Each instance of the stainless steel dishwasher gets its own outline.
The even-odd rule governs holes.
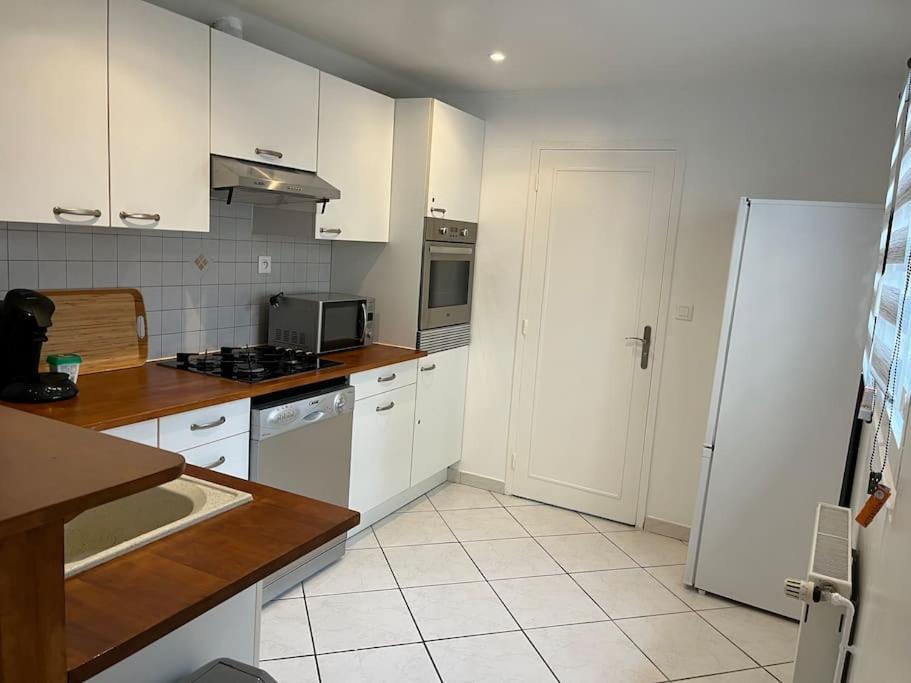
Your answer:
[[[348,507],[353,415],[355,392],[345,379],[326,382],[299,390],[288,390],[254,399],[252,404],[250,464],[252,480],[277,488],[341,506]],[[267,602],[344,555],[346,535],[344,533],[263,580],[263,602]]]

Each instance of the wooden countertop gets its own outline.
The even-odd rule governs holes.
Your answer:
[[[325,355],[326,359],[340,361],[341,365],[300,375],[253,384],[207,376],[148,363],[140,367],[79,376],[79,393],[75,398],[53,403],[37,404],[0,403],[19,410],[90,429],[102,430],[230,401],[307,385],[426,356],[426,352],[400,347],[376,344],[364,348]]]
[[[66,655],[69,681],[81,681],[106,669],[354,526],[360,522],[358,512],[188,465],[186,474],[254,494],[252,501],[72,577],[65,582],[66,614]]]

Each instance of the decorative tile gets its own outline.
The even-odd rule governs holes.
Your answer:
[[[395,646],[325,655],[319,655],[319,667],[322,683],[422,683],[439,680],[426,648],[420,644]]]
[[[515,518],[532,536],[559,535],[579,533],[591,533],[595,529],[577,513],[572,511],[545,505],[538,506],[510,507],[510,512]]]
[[[469,582],[483,579],[475,565],[459,544],[455,543],[415,546],[390,547],[385,549],[386,558],[391,566],[399,585],[404,588],[409,587]]]
[[[391,515],[374,525],[374,531],[381,546],[385,547],[396,546],[452,542],[456,540],[449,528],[437,512],[410,512],[406,513],[398,513]]]
[[[514,632],[452,639],[431,642],[426,645],[445,683],[538,683],[556,681],[546,665],[524,634]]]
[[[566,572],[582,572],[637,567],[635,562],[601,534],[577,534],[561,536],[543,536],[537,539],[544,548],[561,566]]]
[[[549,576],[492,581],[491,585],[503,601],[511,613],[523,628],[532,628],[604,620],[608,618],[604,613],[580,587],[567,575]]]
[[[704,618],[760,664],[769,665],[789,662],[794,659],[797,642],[798,626],[796,622],[758,610],[744,607],[735,607],[728,609],[711,610],[700,613]]]
[[[448,510],[440,513],[448,526],[460,541],[472,541],[521,537],[528,536],[527,532],[518,524],[504,507],[465,510]]]
[[[689,611],[689,607],[675,596],[651,575],[639,568],[634,568],[576,574],[572,576],[578,583],[605,611],[613,619],[618,619]]]
[[[420,642],[420,637],[400,591],[390,590],[306,598],[310,616],[317,654],[346,650]]]
[[[313,654],[307,615],[307,608],[303,599],[275,600],[262,608],[260,644],[260,657],[264,660]]]
[[[488,580],[529,577],[564,573],[561,568],[533,538],[508,539],[470,542],[464,543],[465,549]]]
[[[519,629],[518,625],[487,582],[479,582],[403,589],[403,594],[422,636],[426,640],[484,634]]]
[[[259,666],[276,679],[277,683],[320,683],[314,656],[292,658],[260,662]]]
[[[686,545],[677,540],[643,531],[635,531],[606,533],[606,537],[639,564],[643,566],[649,566],[681,564],[686,562],[687,550]]]
[[[396,588],[396,583],[381,549],[349,550],[338,560],[304,582],[304,592],[307,597],[364,591],[382,590]]]
[[[657,579],[683,601],[693,609],[698,610],[714,609],[734,606],[731,602],[708,594],[700,594],[698,590],[684,584],[683,579],[686,565],[669,565],[665,566],[650,567],[646,570]]]
[[[432,490],[427,496],[435,509],[440,510],[451,510],[481,508],[497,508],[501,506],[494,496],[488,491],[456,483],[447,482]]]

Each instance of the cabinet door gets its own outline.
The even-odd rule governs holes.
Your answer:
[[[106,434],[130,441],[154,447],[158,447],[158,419],[154,419],[146,421],[122,426],[102,431]]]
[[[0,20],[0,81],[3,85],[4,96],[0,114],[0,221],[101,225],[109,225],[107,115],[107,0],[31,0],[19,2],[4,2]],[[55,207],[66,212],[54,213]]]
[[[180,452],[189,464],[216,471],[243,479],[249,479],[249,446],[250,442],[249,433],[246,432]]]
[[[395,103],[393,99],[328,74],[320,73],[318,174],[341,191],[341,198],[328,203],[325,212],[316,214],[316,238],[346,241],[388,242],[389,232],[393,138]]]
[[[209,29],[204,25],[140,0],[110,0],[110,161],[112,225],[120,227],[154,228],[209,231]]]
[[[432,122],[427,215],[468,222],[478,222],[484,135],[484,121],[434,99],[432,110]]]
[[[212,101],[212,153],[311,171],[316,171],[319,86],[319,72],[314,68],[213,29],[211,33],[212,63],[211,83]]]
[[[461,458],[462,435],[468,355],[468,346],[431,354],[419,361],[411,485],[415,484],[457,462]]]
[[[349,498],[349,507],[364,513],[410,487],[413,426],[415,403],[415,386],[411,385],[356,401],[353,422],[351,474]]]

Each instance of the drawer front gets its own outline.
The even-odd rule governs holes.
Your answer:
[[[201,467],[244,479],[249,479],[249,434],[247,432],[183,451],[181,453],[189,464]]]
[[[417,367],[417,360],[412,360],[363,372],[352,374],[350,380],[351,385],[355,387],[356,392],[355,396],[357,400],[370,397],[388,391],[416,383]]]
[[[233,402],[216,405],[159,419],[159,448],[178,452],[245,432],[249,432],[250,418],[250,399],[243,399]]]
[[[138,443],[154,447],[158,446],[158,420],[154,419],[142,422],[105,430],[102,433]]]

